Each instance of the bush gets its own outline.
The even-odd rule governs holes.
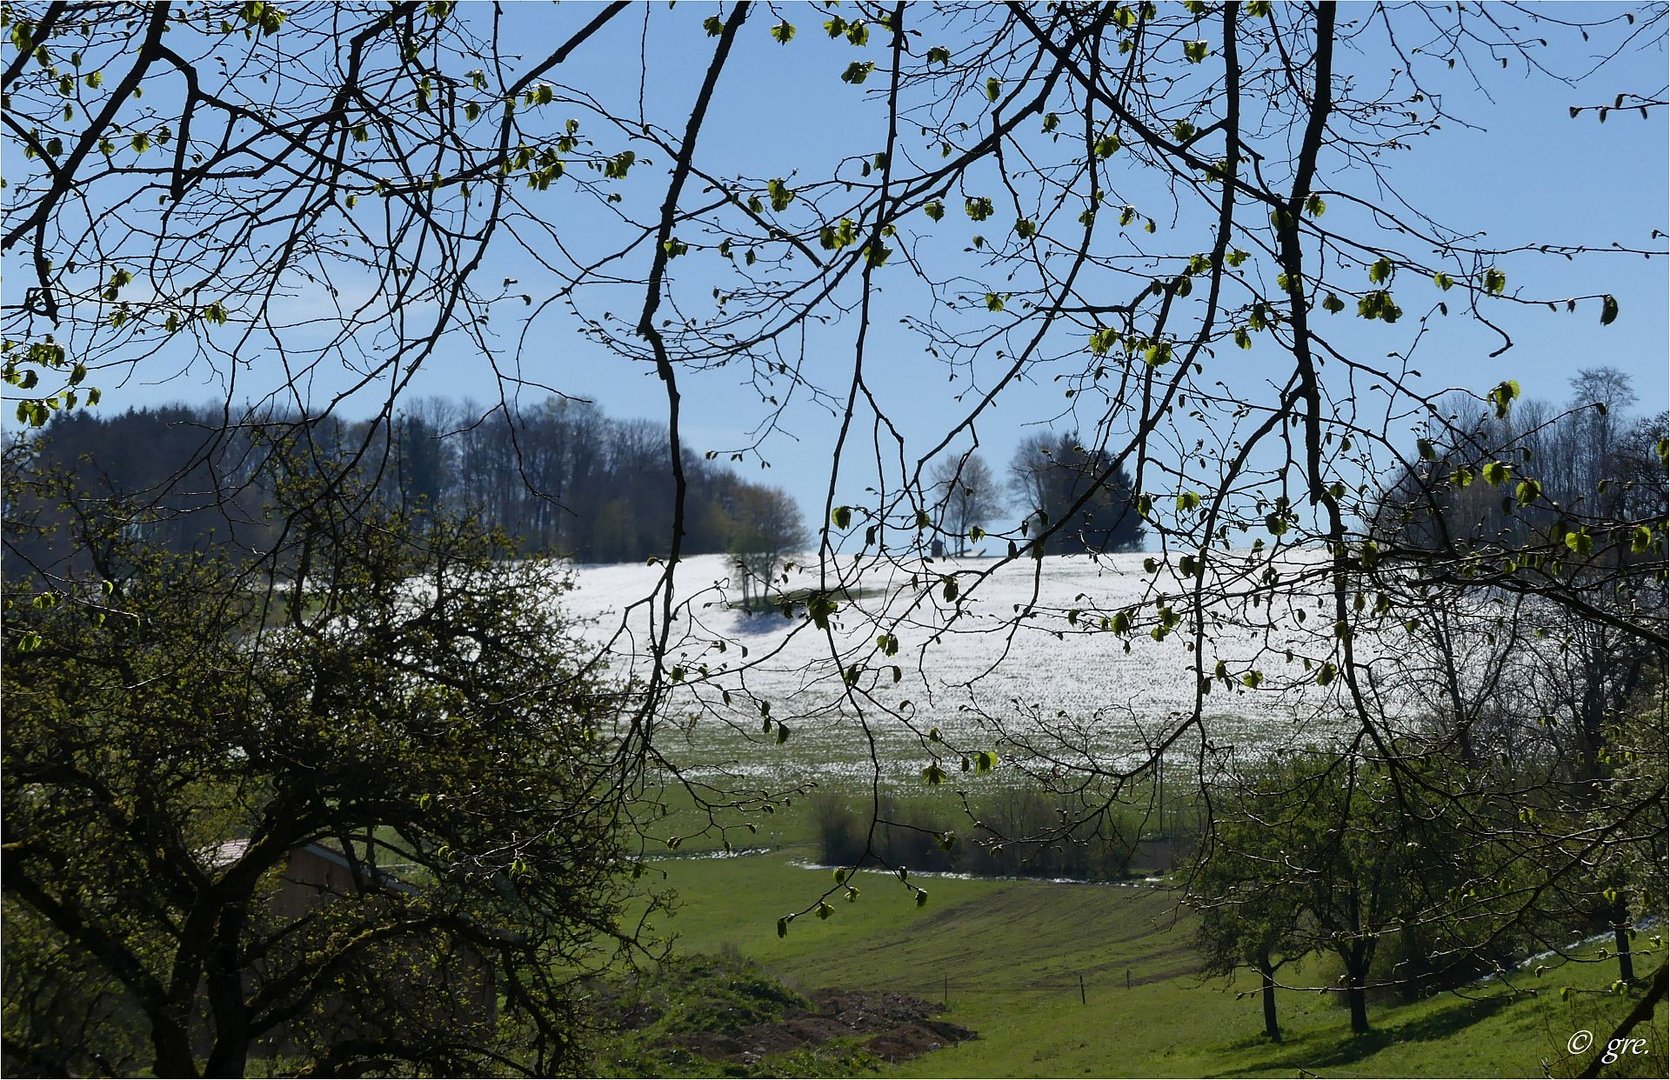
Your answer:
[[[1058,837],[1063,823],[1076,809],[1066,800],[1029,788],[1004,788],[968,803],[972,818],[959,807],[931,797],[884,795],[876,805],[878,814],[872,830],[869,803],[830,792],[819,792],[813,803],[822,862],[835,866],[856,866],[877,863],[926,872],[948,872],[987,876],[1113,880],[1128,874],[1137,834],[1136,825],[1108,814],[1072,829],[1065,837]]]

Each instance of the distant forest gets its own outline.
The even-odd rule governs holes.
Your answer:
[[[220,407],[179,404],[114,413],[80,409],[58,415],[48,426],[7,447],[9,473],[27,460],[35,477],[57,473],[68,500],[42,499],[28,487],[7,494],[8,542],[11,553],[43,569],[58,561],[57,546],[72,546],[27,525],[62,523],[73,505],[115,513],[129,534],[177,553],[221,545],[243,553],[270,550],[284,524],[270,519],[275,486],[298,469],[345,471],[367,497],[411,512],[471,516],[506,533],[526,555],[561,555],[583,563],[629,562],[666,554],[676,504],[666,425],[650,420],[612,420],[592,403],[555,398],[529,410],[485,409],[472,403],[429,398],[383,420],[354,422],[328,417],[311,423],[308,440],[298,439],[295,418],[278,415],[232,424]],[[1024,508],[1038,554],[1138,550],[1144,535],[1127,472],[1079,445],[1077,435],[1042,432],[1023,440],[1010,463],[1006,486],[974,452],[938,463],[930,487],[938,549],[961,554],[1012,501]],[[684,553],[734,555],[748,578],[769,581],[775,561],[810,542],[799,508],[785,491],[742,479],[723,463],[685,452]]]
[[[582,562],[623,562],[665,553],[675,504],[666,425],[646,420],[612,420],[591,403],[554,399],[531,410],[485,410],[466,403],[426,400],[388,420],[357,423],[329,418],[312,424],[310,450],[316,463],[348,461],[369,496],[412,511],[472,515],[510,535],[528,554],[560,554]],[[119,508],[132,530],[169,549],[183,551],[220,543],[242,550],[262,550],[281,526],[264,513],[285,470],[273,467],[276,433],[291,429],[279,415],[257,424],[229,425],[220,408],[180,405],[110,414],[84,409],[61,415],[26,444],[13,444],[7,454],[31,457],[37,471],[60,470],[77,493]],[[683,463],[688,488],[685,553],[789,551],[806,539],[799,511],[785,491],[743,480],[723,465],[686,452]],[[43,505],[29,507],[15,491],[8,499],[8,517],[52,518],[64,511]],[[38,540],[17,553],[52,561],[50,542]]]

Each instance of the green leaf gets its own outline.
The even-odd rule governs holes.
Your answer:
[[[839,608],[838,603],[827,593],[816,593],[807,602],[808,615],[817,627],[822,630],[827,630],[829,625],[829,619]]]
[[[855,62],[849,64],[841,76],[842,81],[854,85],[860,85],[865,82],[868,76],[873,70],[876,65],[872,62]]]
[[[768,181],[767,186],[767,193],[772,209],[779,212],[785,210],[793,200],[796,194],[795,190],[788,187],[781,178]]]
[[[940,786],[946,779],[948,774],[935,762],[922,771],[922,778],[929,786]]]
[[[1487,270],[1484,276],[1484,285],[1487,292],[1493,295],[1501,295],[1505,290],[1507,282],[1505,273],[1494,267]]]
[[[1493,404],[1497,418],[1505,418],[1509,413],[1512,403],[1520,394],[1520,387],[1517,381],[1509,379],[1500,383],[1488,393],[1487,400]]]
[[[1326,212],[1326,204],[1320,195],[1313,193],[1306,198],[1305,205],[1305,211],[1313,218],[1318,218]]]
[[[1359,316],[1366,319],[1395,323],[1402,314],[1401,308],[1395,303],[1390,293],[1385,290],[1376,290],[1368,293],[1358,300],[1358,308]]]
[[[1109,157],[1120,149],[1121,143],[1117,135],[1110,133],[1097,140],[1094,146],[1094,152],[1098,158],[1105,159]]]
[[[846,506],[839,506],[833,509],[832,518],[833,523],[837,529],[845,530],[850,527],[851,519],[851,508]]]
[[[993,77],[987,79],[985,85],[985,94],[989,102],[996,102],[1001,94],[1002,84],[999,79]]]
[[[984,197],[970,197],[965,200],[965,212],[969,218],[975,221],[983,221],[989,218],[993,212],[994,207],[991,199]]]
[[[1328,312],[1332,314],[1336,314],[1345,309],[1345,303],[1335,294],[1330,292],[1322,302],[1322,307]]]
[[[937,222],[942,219],[944,212],[944,206],[942,202],[937,200],[933,200],[924,204],[922,209],[927,216],[932,220]]]
[[[723,22],[716,16],[710,16],[701,23],[708,36],[717,36],[721,34],[723,29]]]
[[[1610,325],[1617,317],[1619,313],[1619,306],[1617,300],[1610,294],[1605,294],[1602,301],[1601,325]]]
[[[1382,257],[1374,262],[1369,269],[1369,280],[1375,284],[1382,284],[1390,280],[1395,272],[1395,268],[1389,259]]]
[[[1453,287],[1454,283],[1452,276],[1447,273],[1441,271],[1434,274],[1433,281],[1442,290],[1447,291]]]
[[[786,21],[781,21],[770,30],[771,37],[779,43],[786,45],[794,38],[796,31],[795,27]]]
[[[1203,61],[1209,53],[1209,44],[1204,40],[1185,41],[1184,48],[1185,58],[1191,63],[1198,63]]]
[[[950,57],[950,53],[949,49],[943,46],[935,46],[929,48],[926,55],[927,64],[948,64]]]
[[[1004,310],[1004,301],[1002,297],[994,293],[987,293],[985,296],[985,303],[986,309],[990,312],[1000,312]]]
[[[1431,440],[1424,438],[1417,438],[1417,445],[1418,454],[1422,460],[1430,461],[1436,459],[1436,452],[1433,444]]]
[[[776,728],[776,742],[779,746],[787,742],[790,736],[790,729],[785,725],[779,722]]]
[[[1592,553],[1594,543],[1592,534],[1583,529],[1576,529],[1567,533],[1564,541],[1567,548],[1580,557],[1588,558]]]
[[[1494,486],[1503,486],[1507,481],[1511,473],[1510,467],[1499,461],[1491,461],[1485,465],[1482,471],[1484,480]]]

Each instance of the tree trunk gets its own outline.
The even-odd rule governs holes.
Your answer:
[[[229,903],[223,908],[207,970],[207,984],[209,1003],[215,1026],[215,1040],[204,1069],[204,1075],[211,1077],[243,1077],[246,1070],[250,1039],[247,1006],[244,995],[241,947],[245,918],[244,906],[240,903]]]
[[[1366,1008],[1366,987],[1372,950],[1356,943],[1350,948],[1345,956],[1348,979],[1347,993],[1351,1019],[1351,1029],[1354,1035],[1366,1034],[1370,1029]]]
[[[153,1055],[153,1074],[159,1077],[195,1077],[199,1075],[185,1024],[176,1022],[173,1016],[164,1017],[148,1010],[151,1024],[151,1040]]]
[[[1366,989],[1357,978],[1353,976],[1348,992],[1351,1020],[1351,1027],[1353,1034],[1365,1034],[1370,1030],[1366,1009]]]
[[[1613,901],[1611,912],[1620,979],[1626,984],[1633,984],[1635,978],[1629,933],[1629,919],[1627,897],[1622,891],[1618,891]]]
[[[1262,978],[1262,997],[1265,1033],[1271,1041],[1280,1041],[1281,1035],[1277,1020],[1275,993],[1274,966],[1266,959],[1259,961],[1258,968]]]

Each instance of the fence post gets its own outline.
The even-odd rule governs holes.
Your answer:
[[[1087,997],[1084,977],[1081,972],[1078,977],[1079,979],[1079,986],[1081,997],[1081,1005],[1087,1005]]]

